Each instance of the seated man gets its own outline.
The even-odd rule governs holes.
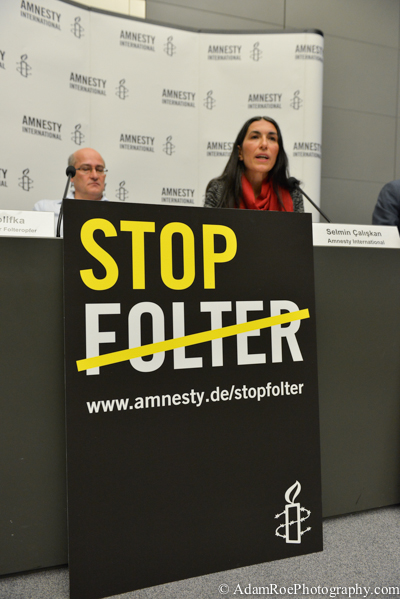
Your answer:
[[[79,149],[68,158],[68,166],[74,166],[76,169],[76,174],[70,181],[74,183],[74,191],[69,191],[67,198],[101,201],[108,201],[104,194],[106,172],[104,160],[96,150],[89,148]],[[43,211],[54,212],[55,218],[55,229],[57,228],[58,216],[60,211],[62,200],[41,200],[36,202],[33,209],[36,211]]]
[[[379,225],[388,225],[397,226],[400,233],[400,180],[396,180],[388,183],[383,187],[379,194],[376,205],[373,212],[372,224]]]

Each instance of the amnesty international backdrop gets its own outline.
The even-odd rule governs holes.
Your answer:
[[[206,183],[221,173],[239,129],[250,116],[270,115],[280,124],[292,174],[302,180],[306,192],[318,203],[320,188],[323,37],[316,33],[207,33],[171,28],[136,19],[107,14],[57,0],[30,3],[26,0],[2,0],[0,7],[0,78],[1,92],[0,208],[28,210],[39,199],[60,199],[64,189],[67,156],[81,147],[92,146],[104,156],[108,169],[106,193],[110,200],[129,202],[202,205]]]
[[[64,242],[69,540],[71,599],[95,599],[171,581],[322,550],[317,374],[311,216],[301,214],[122,204],[65,201]]]

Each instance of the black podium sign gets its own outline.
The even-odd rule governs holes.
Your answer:
[[[71,599],[95,599],[181,579],[322,550],[322,532],[317,373],[311,215],[77,201],[65,201],[64,246],[69,553]]]

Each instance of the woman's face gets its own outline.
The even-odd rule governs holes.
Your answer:
[[[272,123],[264,120],[258,120],[250,124],[243,142],[242,146],[239,146],[239,159],[243,160],[245,168],[245,174],[254,175],[258,173],[263,175],[263,180],[274,166],[279,152],[278,135],[276,128]]]

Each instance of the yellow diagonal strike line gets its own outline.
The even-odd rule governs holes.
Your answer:
[[[140,357],[151,355],[157,353],[198,344],[255,330],[271,327],[275,325],[288,323],[294,321],[309,318],[309,313],[308,309],[304,309],[295,312],[291,312],[248,322],[193,334],[178,338],[163,341],[134,348],[114,352],[95,357],[79,360],[76,362],[78,371],[84,371],[95,367],[99,367],[117,363]]]

